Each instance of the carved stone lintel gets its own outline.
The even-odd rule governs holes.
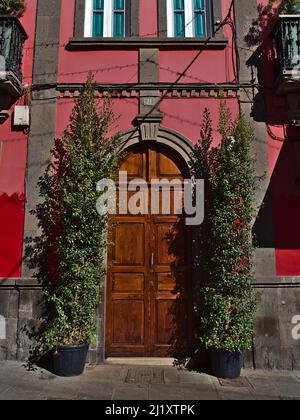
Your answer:
[[[158,115],[145,116],[139,115],[136,120],[138,125],[139,125],[141,138],[142,141],[157,141],[160,125],[163,118],[162,114],[156,114]]]

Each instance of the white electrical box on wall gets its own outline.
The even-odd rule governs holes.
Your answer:
[[[28,127],[30,124],[30,111],[29,106],[15,106],[14,113],[14,126],[19,127]]]

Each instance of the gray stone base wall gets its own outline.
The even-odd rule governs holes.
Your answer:
[[[300,278],[269,278],[264,278],[262,283],[259,278],[254,286],[256,290],[258,299],[258,306],[255,318],[255,337],[253,350],[245,356],[245,367],[263,369],[300,370],[300,340],[292,336],[298,326],[292,323],[295,316],[300,316]],[[25,279],[21,280],[10,280],[0,281],[0,325],[5,324],[5,339],[3,335],[3,329],[0,328],[0,360],[13,360],[26,361],[30,355],[30,351],[33,347],[34,340],[27,334],[38,328],[41,311],[42,294],[40,288],[32,281]],[[94,364],[103,362],[104,356],[104,324],[103,320],[104,306],[101,302],[97,318],[98,331],[95,346],[91,348],[89,355],[88,362]],[[297,330],[300,335],[300,327]]]
[[[28,361],[35,347],[35,342],[34,332],[38,331],[42,312],[42,290],[36,283],[36,281],[31,279],[3,280],[0,279],[0,361],[9,360]],[[103,327],[102,306],[100,305],[97,317],[98,332],[95,341],[91,347],[88,357],[88,363],[94,364],[101,363],[104,357],[103,337],[104,325]]]
[[[296,316],[300,317],[300,278],[270,278],[268,283],[260,285],[255,285],[258,301],[258,305],[255,318],[255,335],[253,351],[248,353],[246,357],[245,366],[260,369],[300,370],[300,326],[294,323]],[[298,332],[298,340],[296,334]]]
[[[32,345],[31,333],[38,328],[41,311],[41,302],[42,294],[40,288],[28,280],[19,280],[0,280],[0,314],[2,327],[0,333],[0,360],[18,360],[23,361],[27,359]]]

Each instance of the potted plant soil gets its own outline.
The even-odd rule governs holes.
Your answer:
[[[119,147],[118,137],[110,137],[108,133],[114,120],[109,99],[105,99],[100,105],[95,97],[95,89],[91,75],[74,107],[68,128],[65,131],[61,140],[57,140],[53,154],[53,163],[47,170],[45,175],[40,181],[40,188],[43,201],[37,211],[40,216],[40,226],[44,229],[42,239],[48,238],[48,273],[43,272],[43,284],[47,315],[44,321],[42,338],[46,349],[52,350],[54,361],[54,371],[57,375],[67,377],[79,375],[83,372],[90,344],[94,343],[97,327],[95,321],[105,270],[105,253],[107,241],[108,215],[97,213],[96,204],[100,194],[96,190],[97,183],[102,179],[111,178],[118,165]],[[44,269],[46,264],[44,259]]]
[[[204,250],[201,263],[204,281],[200,284],[199,323],[199,343],[210,351],[213,374],[220,378],[232,379],[240,376],[243,358],[242,353],[251,348],[253,340],[253,318],[256,304],[251,284],[252,276],[252,257],[253,251],[251,230],[254,213],[254,195],[256,184],[253,159],[251,153],[251,145],[253,138],[253,130],[241,114],[236,121],[232,121],[231,114],[223,102],[220,111],[220,124],[221,144],[213,148],[212,124],[208,111],[206,111],[201,139],[195,151],[195,175],[204,178],[206,185],[205,222],[200,233]]]

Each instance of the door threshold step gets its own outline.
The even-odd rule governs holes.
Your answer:
[[[175,359],[171,358],[107,358],[105,361],[106,364],[117,365],[124,365],[143,366],[174,366]]]

